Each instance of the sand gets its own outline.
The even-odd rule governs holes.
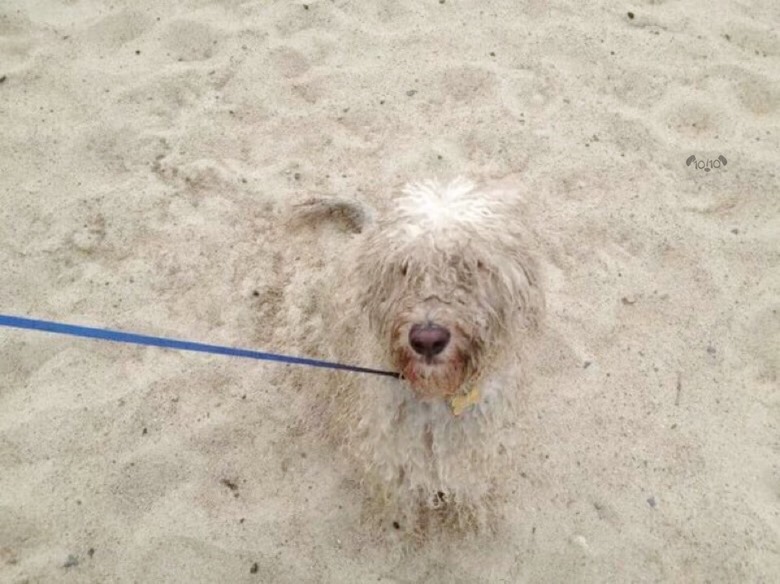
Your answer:
[[[516,185],[541,236],[549,313],[523,420],[523,467],[503,537],[408,550],[362,527],[360,489],[331,450],[307,433],[306,386],[282,365],[0,329],[0,582],[774,582],[780,573],[780,297],[780,212],[777,164],[780,147],[780,10],[776,2],[474,2],[437,0],[266,2],[5,0],[0,7],[0,312],[318,357],[326,352],[310,340],[318,324],[318,277],[350,235],[336,224],[306,231],[287,224],[288,204],[312,195],[349,195],[381,209],[403,181],[434,176],[509,181]]]

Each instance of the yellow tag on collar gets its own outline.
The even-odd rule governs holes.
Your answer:
[[[480,393],[479,389],[475,387],[465,395],[460,395],[452,397],[449,401],[450,407],[454,416],[459,416],[469,407],[478,403],[480,398]]]

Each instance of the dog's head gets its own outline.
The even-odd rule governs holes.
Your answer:
[[[542,303],[535,267],[522,242],[511,202],[493,193],[483,193],[470,183],[459,180],[443,186],[432,182],[408,186],[394,208],[368,231],[362,240],[355,266],[355,284],[359,288],[357,301],[391,361],[417,395],[427,399],[453,395],[472,380],[494,360],[516,348],[524,330],[535,325]]]

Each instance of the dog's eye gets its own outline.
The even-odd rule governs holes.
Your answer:
[[[401,264],[401,274],[406,277],[408,269],[408,265],[406,263],[402,263],[404,264]]]
[[[484,270],[485,268],[485,267],[484,263],[480,260],[478,260],[477,263],[477,268],[480,270]]]

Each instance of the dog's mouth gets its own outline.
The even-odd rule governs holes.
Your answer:
[[[413,355],[409,360],[418,366],[427,368],[446,367],[447,365],[447,361],[441,357],[435,356],[427,356]]]
[[[402,351],[397,360],[399,370],[403,378],[415,394],[422,399],[446,398],[455,395],[465,382],[467,367],[466,359],[456,352],[448,357],[426,357],[417,355],[409,351]]]

